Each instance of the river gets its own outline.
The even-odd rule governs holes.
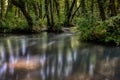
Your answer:
[[[13,35],[9,34],[4,35],[0,35],[0,80],[120,80],[120,49],[119,47],[105,46],[96,44],[88,43],[84,43],[79,41],[79,35],[70,34],[70,33],[59,34],[55,34],[43,32],[43,33],[38,34],[24,35]]]

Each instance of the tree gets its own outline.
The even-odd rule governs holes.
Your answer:
[[[0,7],[1,11],[0,9],[0,19],[3,19],[4,18],[5,6],[5,0],[1,0],[0,5],[1,3]]]
[[[72,25],[71,24],[70,20],[71,20],[74,7],[75,7],[75,4],[77,0],[73,0],[73,2],[71,4],[70,8],[68,8],[66,17],[65,22],[64,24],[68,26]]]
[[[117,14],[115,2],[115,0],[110,0],[109,3],[108,11],[110,14],[110,16],[116,16]]]
[[[103,6],[103,0],[97,0],[98,6],[100,12],[100,16],[103,21],[106,19],[105,12]]]
[[[24,0],[20,0],[16,1],[17,0],[11,0],[11,3],[17,7],[20,8],[20,9],[25,17],[28,23],[29,27],[29,31],[32,31],[33,24],[33,20],[29,13],[30,12],[27,12],[25,4],[25,1]]]
[[[69,27],[75,25],[76,23],[76,21],[79,17],[80,19],[82,18],[87,19],[89,16],[89,20],[93,20],[95,19],[99,20],[101,19],[103,21],[113,16],[115,16],[119,14],[120,10],[120,0],[0,0],[0,17],[1,23],[3,23],[2,20],[4,21],[6,25],[10,25],[10,26],[15,24],[15,28],[19,23],[20,26],[22,21],[24,25],[24,23],[25,21],[26,20],[29,26],[29,29],[27,30],[31,31],[36,27],[38,28],[36,29],[41,29],[38,27],[46,25],[45,27],[49,30],[47,31],[55,31],[61,28],[61,26],[65,26]],[[14,22],[14,24],[9,24],[13,22]],[[11,19],[11,21],[9,20],[7,19]],[[93,21],[92,21],[90,22],[95,22]],[[26,22],[25,25],[26,27]],[[23,19],[25,18],[25,20]],[[25,28],[27,29],[27,27]]]
[[[47,19],[47,26],[50,26],[50,15],[48,14],[50,14],[49,10],[48,6],[49,8],[49,0],[45,0],[45,12]]]

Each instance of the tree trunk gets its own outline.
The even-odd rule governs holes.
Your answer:
[[[85,0],[81,0],[81,4],[80,2],[82,9],[81,7],[81,11],[84,15],[86,13],[86,9]]]
[[[100,16],[103,22],[106,18],[105,13],[103,6],[103,1],[101,0],[97,0],[98,6],[100,12]]]
[[[29,26],[30,26],[30,30],[32,30],[33,25],[33,21],[31,17],[27,11],[26,12],[25,8],[21,8],[21,10],[27,21]]]
[[[91,22],[92,26],[91,27],[95,26],[93,25],[94,17],[94,0],[92,0],[91,3],[91,15],[92,13],[91,20],[92,18]]]
[[[39,5],[39,3],[37,3],[39,8],[39,18],[42,19],[43,12],[42,7],[43,7],[42,4],[42,0],[41,0]]]
[[[91,11],[93,17],[94,11],[94,0],[92,0],[91,3]]]
[[[49,4],[48,0],[45,0],[45,9],[47,20],[47,26],[50,26],[50,18],[49,13],[50,15],[49,11],[48,6],[49,8]]]
[[[69,13],[70,5],[70,1],[69,0],[65,0],[65,9],[64,7],[65,13],[65,19],[64,24],[66,27],[67,23],[67,17]]]
[[[5,18],[7,18],[9,10],[10,11],[12,12],[12,5],[10,0],[8,0],[8,2],[7,9],[5,14]]]
[[[76,14],[78,12],[80,7],[81,7],[81,4],[79,4],[79,5],[76,9],[71,17],[70,23],[71,21],[72,23],[72,21]]]
[[[19,8],[20,8],[20,9],[25,17],[27,21],[29,26],[29,30],[32,31],[33,23],[32,17],[30,15],[27,11],[25,6],[25,2],[22,0],[17,1],[15,0],[11,0],[13,5],[14,5]]]
[[[69,0],[65,0],[65,16],[67,16],[69,12],[70,2],[69,4],[70,1]]]
[[[70,8],[68,12],[68,14],[65,21],[65,25],[70,26],[71,26],[71,21],[70,23],[71,20],[74,7],[77,0],[73,0],[73,1]]]
[[[53,0],[49,0],[50,6],[50,15],[49,13],[50,17],[50,25],[49,25],[47,30],[49,31],[47,32],[55,32],[56,29],[55,28],[54,15],[54,7]]]
[[[4,14],[4,0],[1,0],[1,7],[0,5],[1,9],[1,13],[0,11],[1,15],[0,13],[0,18],[2,21]]]
[[[37,21],[39,17],[39,9],[37,4],[38,3],[34,1],[33,3],[32,3],[35,14]]]
[[[53,1],[52,0],[48,0],[50,1],[50,8],[51,20],[51,25],[49,26],[54,27],[55,22],[54,21],[54,12],[53,7],[54,9],[53,5]]]
[[[60,7],[59,0],[54,0],[56,8],[58,18],[60,21]]]
[[[120,0],[117,0],[117,12],[119,12],[120,6]]]
[[[111,18],[112,16],[116,16],[117,14],[115,3],[115,0],[110,0],[109,5],[109,9],[110,11],[109,10],[110,13]]]

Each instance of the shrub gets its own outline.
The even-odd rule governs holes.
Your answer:
[[[116,16],[114,17],[107,19],[109,20],[102,21],[98,21],[94,23],[93,24],[92,26],[88,18],[87,20],[85,19],[80,19],[78,24],[79,26],[80,36],[80,40],[86,41],[90,41],[104,43],[109,44],[107,43],[112,44],[120,45],[120,16]]]

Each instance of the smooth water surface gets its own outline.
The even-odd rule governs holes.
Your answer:
[[[42,34],[30,35],[4,35],[6,36],[0,35],[0,80],[120,80],[120,48],[118,47],[107,47],[99,45],[84,43],[83,43],[79,41],[77,36],[76,35],[68,34],[61,34],[57,35],[53,34],[41,33]]]

